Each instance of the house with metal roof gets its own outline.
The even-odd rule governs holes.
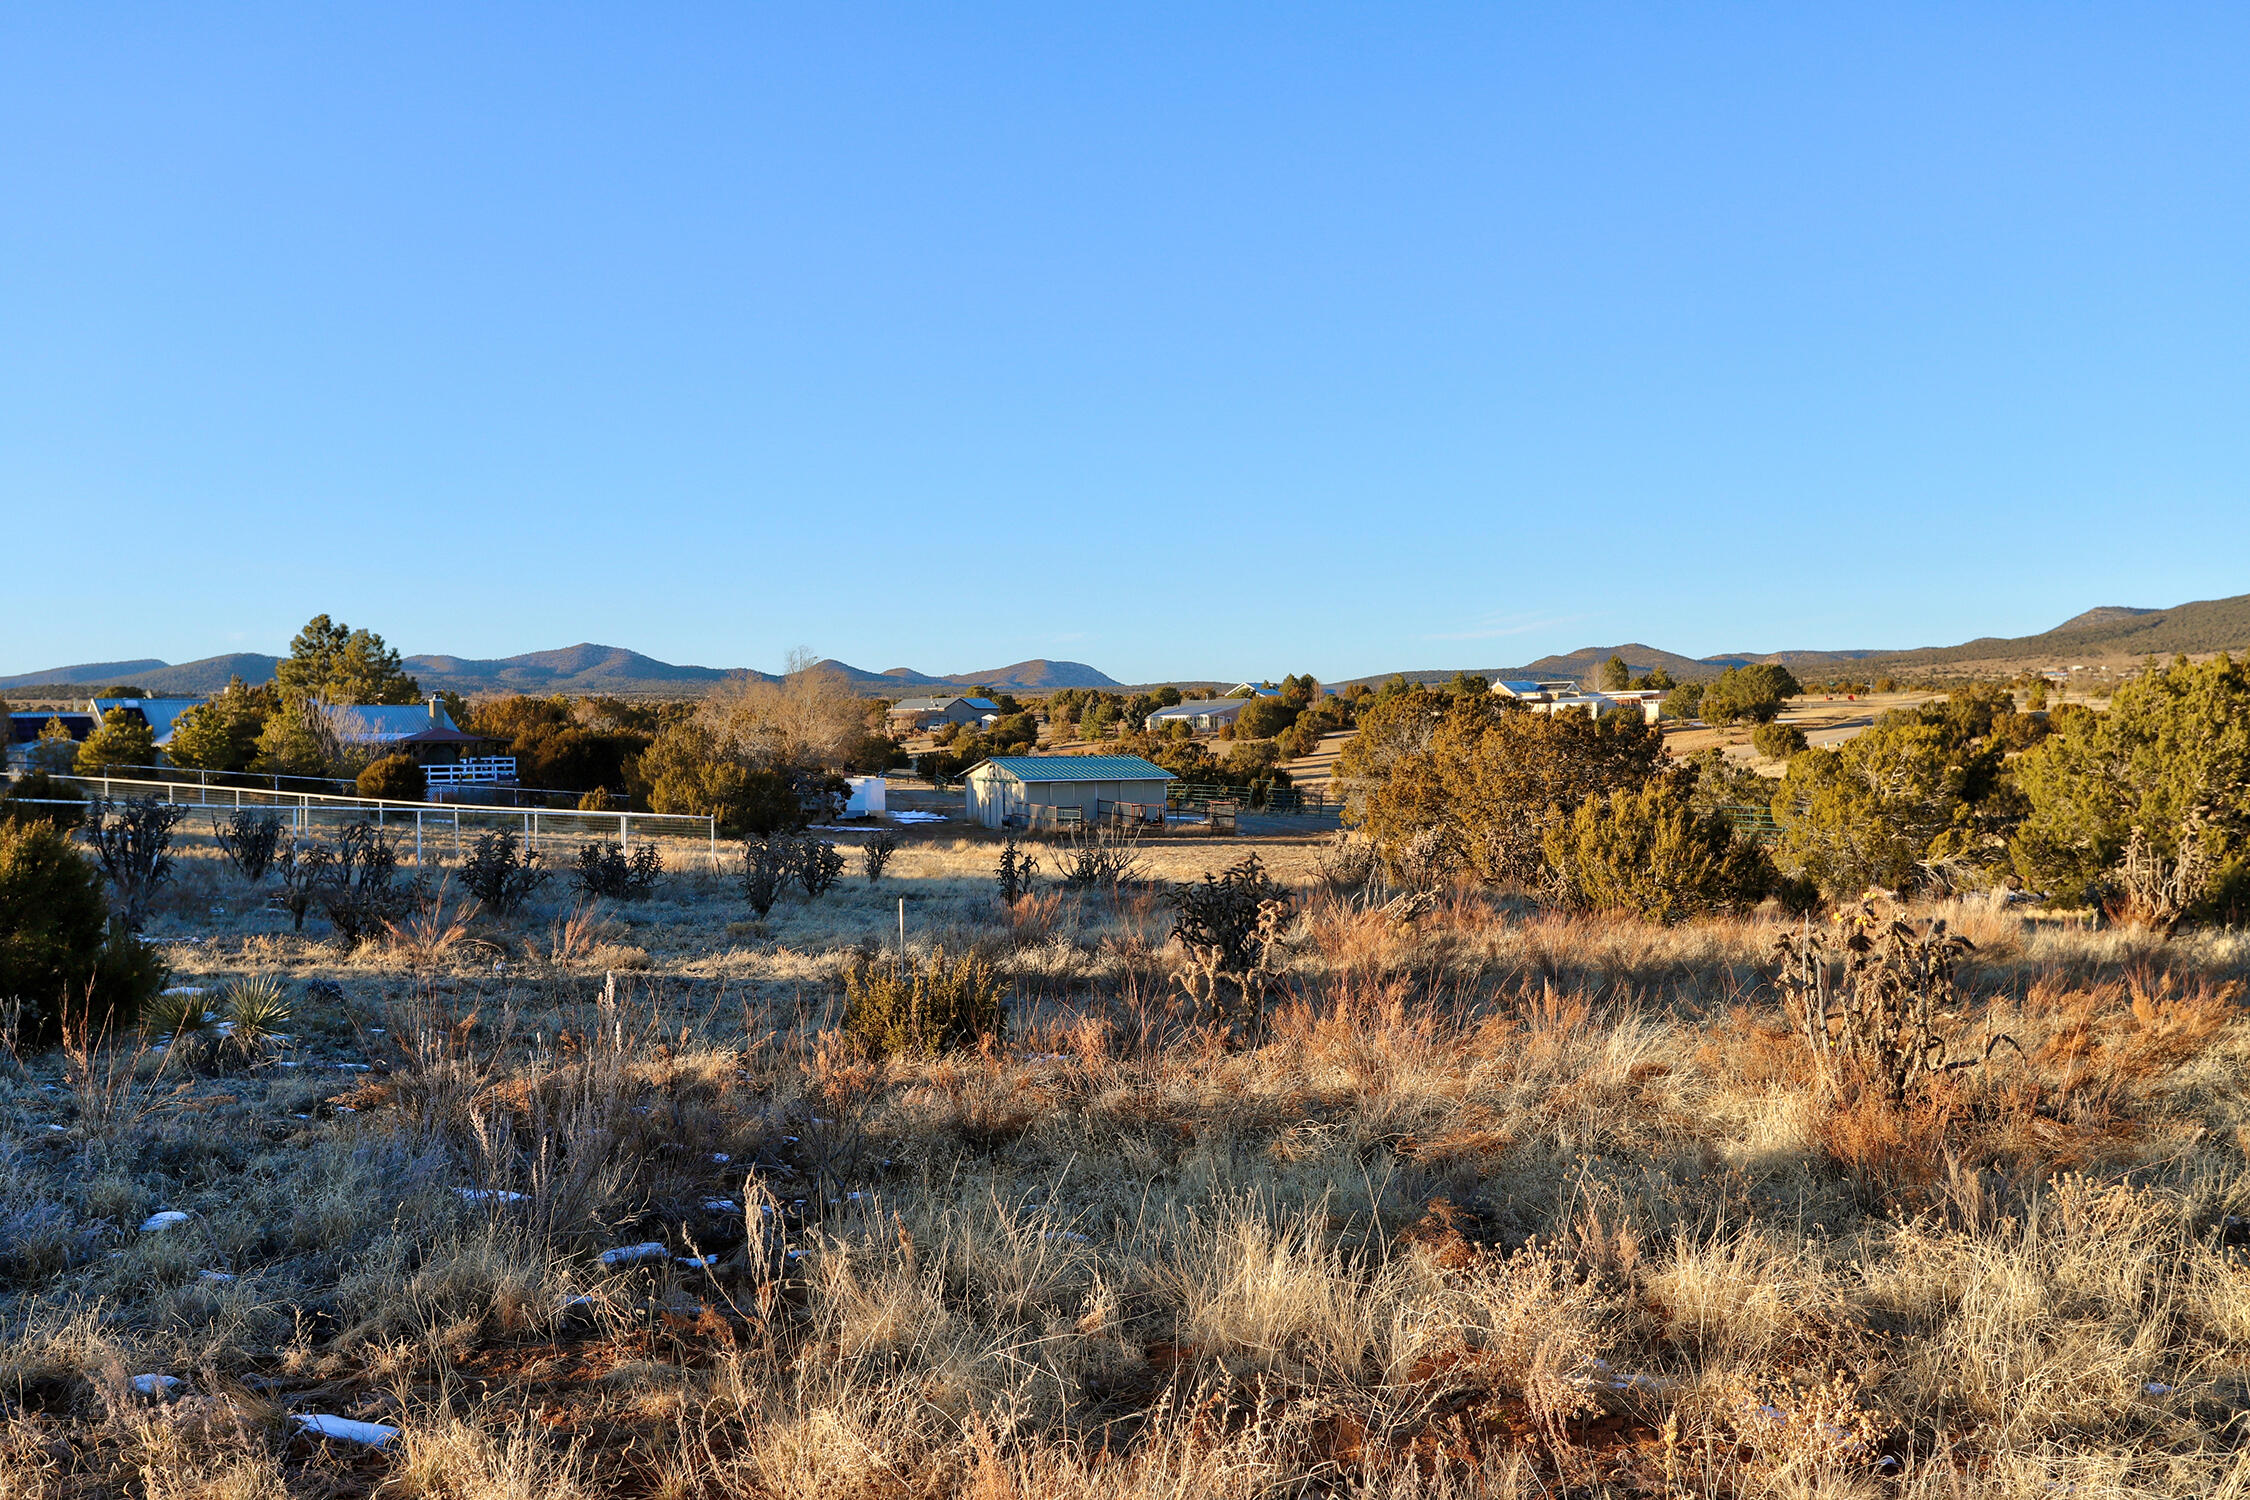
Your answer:
[[[395,705],[339,705],[330,710],[339,739],[346,745],[372,750],[384,755],[405,754],[424,764],[456,760],[467,754],[471,748],[490,744],[485,737],[461,730],[452,720],[441,699],[433,697],[425,704]]]
[[[82,742],[99,726],[99,718],[82,713],[38,710],[10,712],[8,716],[8,740],[5,747],[7,768],[25,769],[32,765],[32,755],[42,733],[50,721],[59,721],[63,730],[73,743]]]
[[[1502,679],[1493,683],[1490,690],[1493,695],[1534,703],[1548,701],[1561,696],[1574,695],[1580,692],[1580,684],[1573,680]]]
[[[905,699],[894,705],[887,713],[887,725],[894,732],[917,732],[936,728],[947,723],[970,724],[983,722],[1000,714],[999,706],[989,699],[971,696],[941,696]]]
[[[1174,723],[1185,723],[1194,733],[1214,733],[1221,727],[1235,723],[1244,707],[1252,700],[1245,698],[1223,698],[1182,703],[1159,709],[1147,716],[1144,726],[1149,733],[1160,733]]]
[[[151,730],[155,746],[161,751],[170,745],[176,719],[188,710],[201,705],[204,700],[197,698],[169,699],[139,698],[98,698],[90,701],[89,712],[98,725],[111,709],[123,708],[141,719]]]
[[[1173,774],[1139,756],[995,756],[970,769],[965,778],[966,809],[970,819],[988,828],[1080,825],[1118,816],[1134,822],[1161,822]]]

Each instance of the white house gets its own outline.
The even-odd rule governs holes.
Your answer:
[[[1596,717],[1617,712],[1635,712],[1649,724],[1657,721],[1665,691],[1654,689],[1624,689],[1606,692],[1581,689],[1576,682],[1509,679],[1493,683],[1492,693],[1512,700],[1531,711],[1540,713],[1583,712]]]

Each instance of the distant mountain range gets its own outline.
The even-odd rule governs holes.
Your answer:
[[[1481,676],[1587,679],[1614,653],[1638,676],[1660,665],[1682,681],[1713,677],[1728,667],[1768,661],[1820,677],[1847,670],[1857,677],[1880,672],[1953,675],[2250,648],[2250,594],[2160,609],[2108,605],[2090,609],[2041,634],[2016,638],[1982,638],[1954,646],[1898,650],[1795,650],[1723,653],[1695,659],[1640,643],[1586,647],[1515,666],[1382,673],[1355,681],[1377,684],[1396,674],[1427,683],[1449,680],[1461,669]],[[698,695],[729,675],[773,680],[773,673],[666,663],[619,647],[581,645],[499,659],[467,659],[443,655],[407,656],[404,664],[426,690],[467,694],[509,692],[681,697]],[[154,695],[193,696],[216,692],[237,674],[252,685],[270,680],[279,657],[238,652],[175,665],[154,659],[83,663],[0,678],[0,692],[30,688],[84,690],[130,684]],[[823,662],[868,695],[895,698],[976,687],[1015,693],[1043,693],[1066,687],[1116,689],[1125,686],[1085,663],[1036,659],[978,672],[932,675],[902,667],[874,673],[833,659]],[[1174,679],[1182,686],[1206,687],[1211,683]]]
[[[654,696],[695,696],[729,675],[773,681],[774,673],[667,663],[617,646],[581,645],[499,659],[467,659],[446,655],[417,655],[404,658],[404,666],[427,691]],[[159,696],[196,696],[220,691],[236,675],[254,686],[272,679],[279,657],[254,653],[235,653],[174,665],[155,659],[83,663],[0,678],[0,691],[71,686],[88,690],[127,684]],[[979,686],[1010,692],[1045,692],[1064,687],[1116,688],[1120,684],[1084,663],[1035,659],[979,672],[936,676],[901,667],[875,673],[833,660],[823,662],[868,695],[894,697]]]
[[[1460,669],[1489,678],[1512,677],[1588,679],[1613,653],[1623,656],[1635,676],[1661,666],[1681,681],[1709,678],[1730,667],[1765,661],[1817,676],[1847,671],[1863,677],[1877,672],[1950,675],[1997,672],[2174,654],[2250,650],[2250,594],[2159,609],[2107,605],[2086,610],[2045,633],[2015,638],[1981,638],[1955,646],[1906,649],[1796,650],[1721,653],[1694,659],[1640,643],[1586,647],[1517,666],[1408,671],[1402,675],[1416,682],[1448,682]],[[1354,680],[1376,685],[1396,674],[1386,673]]]

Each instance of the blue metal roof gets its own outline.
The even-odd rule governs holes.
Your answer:
[[[98,698],[92,701],[93,714],[98,719],[114,708],[122,707],[137,711],[151,730],[154,742],[159,747],[167,746],[171,740],[176,719],[187,710],[202,705],[203,699],[117,698]]]
[[[1173,774],[1145,759],[1133,756],[1008,756],[989,758],[985,763],[1026,782],[1136,781],[1177,779]]]

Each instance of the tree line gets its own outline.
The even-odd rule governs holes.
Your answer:
[[[2250,881],[2250,671],[2224,654],[2200,664],[2182,658],[2118,688],[2105,712],[2073,704],[2027,711],[2005,687],[1967,686],[1914,708],[1889,711],[1839,747],[1809,747],[1784,724],[1759,731],[1760,750],[1788,762],[1776,783],[1712,751],[1683,763],[1664,755],[1660,730],[1624,715],[1533,714],[1491,694],[1407,686],[1375,696],[1338,765],[1350,816],[1402,878],[1464,877],[1535,892],[1562,904],[1673,919],[1702,912],[1746,909],[1772,897],[1796,907],[1855,898],[1871,888],[1961,890],[2002,884],[2160,924],[2239,912]],[[1754,841],[1737,831],[1769,813],[1779,836]],[[1762,707],[1772,678],[1729,700]]]

